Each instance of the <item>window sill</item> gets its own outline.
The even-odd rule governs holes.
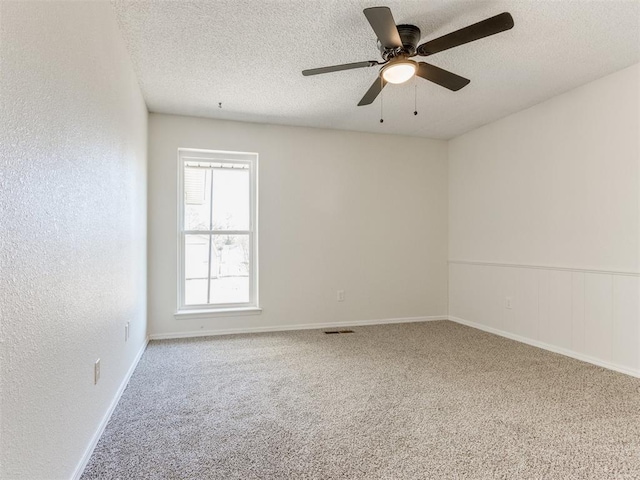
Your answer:
[[[225,308],[201,310],[181,310],[174,313],[174,317],[179,320],[188,319],[197,319],[221,317],[232,316],[259,315],[262,311],[262,309],[258,307],[240,307],[238,308]]]

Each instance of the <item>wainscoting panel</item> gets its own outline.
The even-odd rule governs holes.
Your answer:
[[[579,352],[585,352],[585,273],[581,272],[572,272],[572,349]]]
[[[612,362],[621,365],[636,365],[640,370],[640,354],[639,350],[640,336],[640,302],[638,298],[640,287],[639,278],[624,276],[613,276],[613,331]]]
[[[449,261],[449,314],[451,319],[585,360],[640,377],[640,274],[632,272],[601,272],[590,270],[459,261]]]
[[[612,361],[613,315],[613,280],[611,275],[587,273],[585,277],[585,354],[607,361]]]

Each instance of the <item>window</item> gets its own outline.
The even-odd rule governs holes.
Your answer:
[[[178,314],[199,311],[255,310],[258,306],[257,277],[257,154],[186,149],[179,149],[179,203],[178,207],[179,259]]]

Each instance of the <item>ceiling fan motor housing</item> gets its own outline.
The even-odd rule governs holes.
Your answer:
[[[401,24],[403,25],[397,25],[397,29],[403,46],[400,48],[385,48],[378,40],[378,47],[382,56],[386,61],[398,56],[415,56],[417,47],[421,37],[421,31],[416,25]]]

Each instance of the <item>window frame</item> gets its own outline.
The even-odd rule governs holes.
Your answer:
[[[228,314],[247,312],[259,313],[258,276],[258,169],[258,154],[253,152],[239,152],[185,148],[178,148],[177,208],[177,238],[177,271],[178,275],[177,290],[177,306],[176,317],[192,318],[199,314],[213,314],[217,313]],[[249,301],[238,303],[185,305],[185,236],[192,234],[199,234],[210,235],[213,242],[213,235],[249,235]],[[185,165],[186,161],[197,161],[203,163],[220,163],[248,165],[249,173],[249,206],[250,214],[248,230],[186,230],[184,222],[185,216]]]

